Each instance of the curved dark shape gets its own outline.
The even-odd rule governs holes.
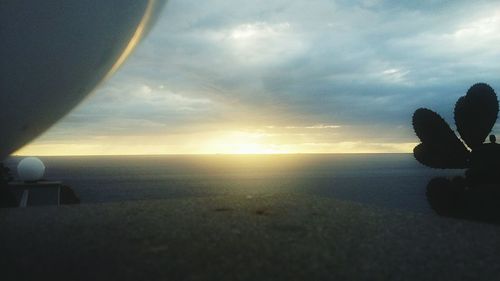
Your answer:
[[[43,132],[72,109],[102,81],[111,75],[124,61],[147,31],[159,13],[166,0],[120,0],[74,1],[62,0],[38,1],[2,0],[0,11],[0,37],[3,41],[0,45],[0,132],[0,160],[21,147]]]
[[[473,149],[479,146],[483,143],[495,124],[499,109],[497,97],[493,89],[488,85],[484,83],[477,83],[470,88],[465,96],[459,98],[455,106],[454,115],[457,129],[461,137],[468,146]]]
[[[451,180],[441,177],[429,180],[426,194],[430,207],[439,215],[448,217],[471,220],[496,224],[500,224],[500,185],[495,185],[484,186],[481,188],[469,188],[467,184],[467,180],[462,177],[456,177]]]
[[[461,169],[469,167],[468,156],[468,151],[463,151],[456,148],[443,146],[441,147],[432,146],[422,143],[414,148],[413,152],[416,159],[421,163],[429,167],[433,168],[444,169],[448,168]]]
[[[500,146],[495,143],[496,137],[490,137],[491,144],[482,144],[495,124],[499,109],[498,100],[494,90],[488,85],[484,83],[477,83],[470,88],[465,96],[459,98],[455,106],[455,120],[459,133],[463,140],[472,151],[469,151],[441,116],[433,111],[425,108],[418,108],[413,115],[413,126],[416,133],[422,143],[414,147],[414,156],[420,163],[433,168],[471,168],[468,179],[480,183],[500,183],[500,176],[495,176],[500,170]]]
[[[427,166],[434,168],[467,168],[469,165],[469,152],[462,142],[460,141],[450,127],[440,115],[431,110],[425,108],[421,108],[416,110],[413,116],[413,126],[416,133],[422,142],[421,144],[414,148],[414,156],[418,161]]]
[[[422,142],[414,148],[414,156],[421,163],[432,168],[468,168],[464,177],[456,177],[451,180],[444,178],[433,178],[427,186],[427,198],[431,207],[440,215],[496,223],[500,225],[500,144],[496,144],[496,137],[491,134],[489,144],[483,143],[495,124],[499,110],[498,99],[493,89],[485,83],[479,83],[472,86],[464,97],[459,98],[455,106],[454,114],[458,132],[463,140],[472,151],[469,151],[447,124],[438,114],[428,109],[422,108],[416,110],[413,116],[413,126],[416,133]]]
[[[468,181],[471,186],[480,185],[486,185],[491,184],[500,183],[500,144],[496,143],[496,137],[491,134],[490,139],[491,143],[485,144],[478,146],[472,151],[471,156],[471,165],[470,169],[466,171],[466,177]]]

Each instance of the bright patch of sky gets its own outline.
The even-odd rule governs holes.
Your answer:
[[[334,1],[274,1],[172,0],[166,5],[162,16],[151,32],[116,75],[98,88],[92,96],[21,153],[28,154],[131,154],[180,153],[268,153],[323,152],[410,152],[417,140],[411,128],[411,116],[418,107],[429,107],[439,112],[451,125],[454,102],[475,82],[486,82],[500,92],[500,1],[385,1],[381,0],[355,1],[340,0]]]

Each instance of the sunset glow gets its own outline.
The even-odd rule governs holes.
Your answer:
[[[214,154],[361,153],[410,153],[418,140],[412,129],[412,115],[416,108],[426,106],[440,112],[449,124],[454,124],[451,106],[473,82],[486,82],[498,90],[498,51],[491,47],[500,44],[498,28],[500,4],[493,1],[481,1],[473,5],[462,3],[443,3],[439,5],[394,3],[389,4],[383,1],[340,2],[324,1],[278,1],[258,2],[177,1],[171,0],[155,26],[115,74],[97,88],[91,96],[53,127],[16,154],[21,155]],[[129,45],[133,47],[145,32],[141,24]],[[496,126],[491,133],[498,134]]]
[[[15,155],[30,155],[47,156],[54,155],[58,156],[67,155],[143,155],[166,154],[282,154],[315,153],[405,153],[412,150],[416,143],[375,143],[369,144],[353,141],[343,141],[335,143],[320,143],[308,142],[305,138],[303,142],[286,133],[276,134],[236,131],[220,132],[213,134],[179,136],[175,138],[163,137],[152,140],[145,136],[123,137],[119,139],[109,138],[97,138],[90,140],[74,141],[70,143],[51,143],[40,140],[36,143],[27,146],[15,153]],[[191,140],[186,143],[186,139]]]

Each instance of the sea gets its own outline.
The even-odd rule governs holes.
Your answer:
[[[386,208],[398,209],[411,212],[424,213],[433,212],[426,199],[426,186],[432,178],[441,176],[450,177],[463,174],[464,170],[446,170],[432,169],[419,164],[411,154],[284,154],[280,155],[166,155],[144,156],[86,156],[40,157],[46,167],[45,179],[60,181],[72,187],[79,196],[83,204],[88,204],[140,200],[151,200],[173,198],[186,198],[227,195],[253,196],[257,195],[286,194],[292,193],[328,197]],[[5,161],[5,166],[10,167],[15,177],[17,163],[24,157],[11,157]]]

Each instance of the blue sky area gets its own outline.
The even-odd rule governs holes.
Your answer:
[[[453,125],[453,104],[475,82],[486,82],[500,92],[500,1],[375,1],[272,1],[172,0],[166,5],[162,15],[151,32],[117,73],[102,85],[78,107],[19,154],[130,154],[195,153],[402,152],[410,152],[417,140],[411,127],[411,117],[415,108],[424,107],[434,109]]]

